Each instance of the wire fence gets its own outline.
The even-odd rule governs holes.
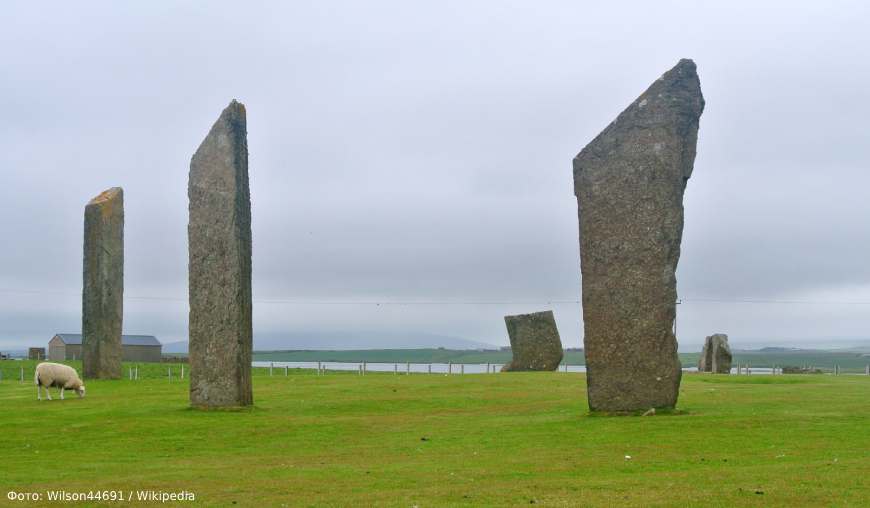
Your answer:
[[[365,375],[371,374],[416,375],[423,374],[438,375],[495,374],[501,372],[504,363],[451,363],[386,362],[282,362],[254,361],[251,366],[252,377],[267,377],[297,375],[325,375],[333,373]],[[789,374],[870,375],[870,362],[862,369],[846,369],[837,364],[824,366],[806,364],[798,366],[781,365],[761,366],[738,362],[731,367],[730,375],[776,375]],[[169,363],[125,362],[122,366],[121,380],[133,381],[161,379],[170,382],[177,382],[189,379],[191,367],[186,363]],[[31,360],[1,360],[0,365],[0,383],[9,382],[33,384],[36,366],[39,362]],[[572,365],[562,362],[555,371],[566,373],[586,373],[586,365]],[[81,374],[81,360],[60,362],[72,367]],[[685,373],[697,373],[697,367],[682,368]]]

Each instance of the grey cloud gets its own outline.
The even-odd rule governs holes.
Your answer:
[[[708,106],[701,121],[697,167],[686,194],[686,226],[678,278],[681,296],[720,299],[860,299],[870,285],[866,121],[870,108],[867,5],[857,2],[731,2],[719,5],[666,2],[586,6],[573,2],[492,2],[470,3],[349,2],[236,5],[229,2],[53,5],[51,10],[24,2],[7,3],[0,44],[4,48],[0,98],[5,121],[0,126],[0,230],[7,244],[0,252],[0,289],[42,290],[41,296],[0,293],[0,347],[23,346],[80,324],[82,206],[101,190],[119,184],[126,190],[126,294],[182,299],[127,302],[126,329],[180,339],[186,335],[186,183],[189,158],[219,112],[234,97],[247,104],[253,206],[255,299],[334,300],[529,301],[529,305],[338,306],[258,303],[254,331],[266,334],[292,330],[412,330],[506,344],[502,315],[547,309],[546,301],[579,299],[576,206],[572,192],[571,159],[653,80],[682,56],[696,59]],[[681,343],[696,344],[712,331],[724,331],[736,339],[829,341],[837,337],[867,337],[868,307],[686,302],[680,309]],[[579,304],[553,304],[565,343],[579,344],[582,334]]]

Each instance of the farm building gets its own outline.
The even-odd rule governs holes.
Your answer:
[[[162,354],[162,345],[155,336],[145,335],[122,335],[122,360],[138,362],[160,362]],[[56,334],[49,342],[49,359],[53,361],[73,360],[81,358],[82,334]]]
[[[46,352],[45,348],[39,347],[30,347],[28,350],[28,360],[46,360]]]

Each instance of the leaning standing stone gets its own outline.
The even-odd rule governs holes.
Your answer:
[[[673,408],[677,401],[681,372],[676,339],[672,332],[675,314],[676,288],[675,272],[679,257],[683,223],[683,192],[693,169],[699,120],[704,104],[695,65],[691,60],[682,60],[655,82],[613,122],[579,153],[573,162],[575,189],[579,213],[582,290],[589,405],[592,411],[621,412],[643,411],[653,408]]]
[[[191,160],[189,178],[189,327],[190,401],[192,405],[202,407],[244,406],[253,404],[251,377],[252,329],[251,270],[251,220],[245,107],[233,100],[213,126]]]
[[[116,187],[104,191],[85,206],[84,233],[82,315],[82,365],[83,377],[87,379],[116,379],[121,377],[123,300],[124,228],[123,189]]]
[[[503,367],[501,371],[552,371],[557,369],[563,357],[563,349],[552,311],[510,316],[505,316],[505,320],[511,345],[513,357],[512,361]]]

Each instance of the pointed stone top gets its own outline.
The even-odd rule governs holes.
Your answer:
[[[234,118],[238,118],[244,120],[246,115],[246,109],[243,103],[238,102],[236,99],[233,99],[225,109],[222,113],[221,117],[228,116]]]
[[[232,133],[235,137],[242,137],[246,136],[246,109],[243,104],[233,99],[229,104],[222,112],[220,116],[213,125],[206,139],[217,134],[223,130],[228,134]]]
[[[234,129],[239,128],[246,129],[246,108],[243,104],[233,99],[229,104],[222,112],[219,118],[213,126],[212,131],[217,126],[222,124],[226,125],[228,129]]]
[[[94,205],[98,205],[103,203],[114,199],[120,196],[121,198],[123,195],[123,189],[120,187],[113,187],[104,191],[89,201],[88,206]]]
[[[690,59],[681,59],[677,64],[654,82],[575,157],[575,176],[586,164],[596,160],[602,160],[626,142],[632,143],[638,141],[637,133],[641,131],[651,133],[661,131],[671,132],[678,137],[691,136],[690,156],[686,157],[684,173],[686,179],[691,175],[691,163],[694,159],[694,145],[699,119],[703,111],[705,104],[695,63]]]
[[[241,157],[245,159],[244,165],[247,166],[246,117],[246,109],[244,105],[234,99],[229,104],[221,113],[219,117],[215,122],[193,156],[191,164],[191,175],[210,168],[221,167],[229,167],[226,163],[216,164],[214,158],[226,156],[231,160]],[[242,165],[241,159],[235,162]]]

